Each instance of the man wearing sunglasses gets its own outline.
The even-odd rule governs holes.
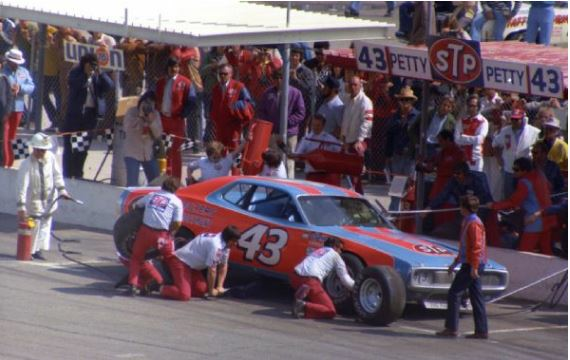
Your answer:
[[[531,158],[531,146],[538,140],[540,130],[533,126],[528,124],[528,120],[523,109],[516,108],[510,113],[511,125],[503,127],[498,134],[493,140],[492,145],[501,155],[499,159],[499,164],[503,169],[504,186],[502,198],[509,198],[514,190],[515,183],[513,171],[513,163],[515,159],[520,157]]]
[[[212,100],[210,110],[210,117],[213,123],[215,131],[215,139],[223,144],[230,152],[234,150],[239,146],[243,127],[253,119],[254,113],[251,96],[243,83],[233,79],[233,68],[230,64],[225,64],[220,66],[218,71],[219,83],[214,86],[212,93]]]

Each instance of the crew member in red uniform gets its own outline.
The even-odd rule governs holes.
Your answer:
[[[491,209],[498,210],[518,208],[522,208],[527,216],[533,214],[539,210],[548,208],[552,205],[550,197],[551,194],[547,180],[541,170],[533,169],[532,160],[522,157],[515,160],[513,164],[513,172],[517,182],[515,192],[506,200],[489,204]],[[543,254],[552,255],[552,251],[550,231],[556,223],[555,217],[551,216],[543,216],[535,222],[525,224],[524,230],[519,245],[519,250],[532,252],[538,246]]]
[[[487,120],[480,112],[480,105],[478,95],[471,95],[467,100],[467,116],[456,123],[455,134],[455,142],[462,148],[470,168],[470,170],[482,172],[484,163],[482,151],[483,149],[483,144],[489,129],[489,125]]]
[[[215,139],[223,144],[230,152],[236,149],[239,145],[243,127],[249,123],[253,118],[254,114],[252,102],[250,95],[244,84],[232,78],[233,74],[233,68],[228,63],[220,66],[218,73],[220,81],[213,87],[210,115],[214,125],[215,131]]]
[[[205,295],[214,296],[222,295],[225,291],[224,284],[227,273],[230,248],[236,244],[242,234],[235,226],[229,225],[220,233],[205,233],[198,236],[172,254],[165,257],[164,261],[172,274],[174,284],[165,286],[159,289],[161,296],[171,300],[187,301],[192,297],[201,297]],[[208,272],[207,279],[203,277],[202,272],[206,268]]]
[[[179,187],[179,183],[174,177],[167,177],[163,182],[161,191],[147,195],[135,203],[136,207],[145,207],[143,218],[143,223],[137,232],[129,264],[129,275],[130,295],[134,296],[139,294],[139,274],[141,269],[145,269],[145,273],[153,273],[152,269],[153,265],[149,262],[144,261],[147,250],[155,249],[159,251],[162,256],[167,257],[172,253],[173,247],[171,234],[176,232],[181,225],[183,209],[182,201],[174,194]]]
[[[447,270],[452,273],[457,265],[461,264],[460,270],[456,274],[448,293],[447,306],[447,313],[444,330],[435,334],[441,337],[457,337],[458,333],[459,311],[460,302],[464,292],[469,288],[469,295],[473,310],[475,329],[474,334],[467,335],[466,338],[483,339],[488,339],[487,319],[484,298],[482,293],[480,277],[484,270],[487,259],[485,232],[484,225],[477,215],[479,200],[474,196],[466,196],[461,198],[460,205],[461,213],[464,217],[461,228],[459,253]]]
[[[334,270],[344,286],[352,290],[354,286],[354,281],[348,273],[346,265],[340,255],[344,246],[339,238],[328,238],[325,242],[323,247],[315,250],[296,266],[290,277],[291,286],[296,290],[292,312],[294,317],[301,317],[303,312],[305,318],[322,319],[330,319],[335,317],[336,311],[334,304],[322,286],[322,281]]]
[[[185,134],[185,118],[190,112],[196,101],[196,91],[190,80],[184,76],[180,74],[180,60],[175,57],[170,57],[167,62],[167,76],[162,78],[157,82],[156,89],[156,108],[160,111],[162,124],[164,133],[173,135],[173,142],[172,146],[167,153],[167,173],[172,176],[177,177],[180,181],[182,169],[182,159],[180,150]]]

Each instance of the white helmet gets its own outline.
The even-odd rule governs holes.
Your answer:
[[[44,150],[48,150],[52,148],[53,145],[51,141],[49,136],[43,133],[39,132],[32,136],[29,142],[29,144],[32,148]]]

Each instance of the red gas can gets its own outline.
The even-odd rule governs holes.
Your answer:
[[[249,128],[250,136],[254,141],[248,141],[243,151],[242,170],[244,175],[258,175],[261,171],[263,167],[262,153],[268,148],[272,131],[273,123],[259,119],[255,119],[251,124]]]

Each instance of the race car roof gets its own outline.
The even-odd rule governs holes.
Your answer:
[[[259,3],[234,0],[196,1],[162,0],[158,2],[145,4],[137,0],[100,0],[79,6],[77,0],[53,0],[49,1],[27,0],[0,0],[0,13],[2,17],[9,17],[127,37],[133,37],[167,44],[193,46],[219,46],[237,44],[272,44],[334,40],[377,39],[387,37],[387,31],[395,25],[384,22],[295,10],[291,10],[289,26],[286,26],[287,8],[264,5]]]
[[[487,59],[504,61],[527,64],[531,63],[561,67],[564,79],[564,86],[568,89],[568,50],[564,48],[534,44],[516,41],[501,41],[499,42],[481,42],[481,57]],[[357,65],[353,49],[332,49],[324,51],[328,62],[338,66],[352,68],[356,69]],[[427,49],[426,46],[415,46],[409,48],[420,49]]]

